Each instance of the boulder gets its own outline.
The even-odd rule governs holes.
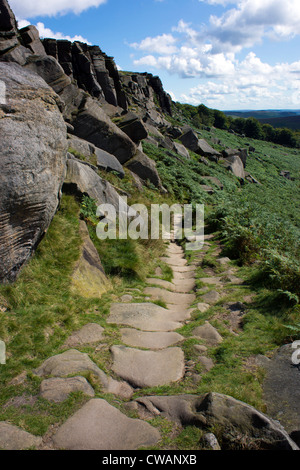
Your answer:
[[[64,88],[71,84],[71,80],[64,72],[64,71],[58,62],[53,57],[47,56],[43,57],[34,55],[28,58],[25,67],[30,70],[41,76],[50,87],[58,94],[62,92]]]
[[[115,156],[109,153],[104,150],[97,148],[95,148],[95,153],[97,161],[96,163],[98,168],[104,170],[108,172],[115,172],[121,178],[123,178],[125,174],[122,166]]]
[[[129,111],[126,115],[122,116],[122,119],[118,123],[118,127],[128,135],[133,142],[137,143],[143,139],[147,138],[148,134],[143,122],[139,118],[137,115]]]
[[[134,157],[130,161],[126,163],[126,167],[138,176],[145,182],[148,180],[156,187],[161,189],[162,187],[160,178],[157,171],[155,162],[142,152],[141,151],[137,151]]]
[[[103,179],[87,164],[68,154],[69,157],[67,161],[67,173],[64,181],[64,185],[68,186],[70,189],[82,194],[87,194],[88,196],[96,201],[97,205],[109,203],[113,205],[117,210],[119,207],[119,195],[110,183]]]
[[[21,41],[22,43],[25,47],[30,49],[33,54],[41,56],[46,56],[46,52],[42,43],[39,36],[39,33],[36,27],[32,25],[29,25],[19,30],[19,33],[21,37]]]
[[[1,134],[0,149],[1,154],[0,173],[0,282],[11,281],[15,280],[21,268],[31,255],[49,226],[59,203],[61,187],[63,182],[67,149],[66,126],[59,109],[59,100],[57,96],[42,78],[14,63],[0,62],[0,78],[6,85],[6,105],[0,105],[0,130]]]
[[[178,155],[179,155],[189,160],[191,158],[189,153],[185,146],[181,144],[177,143],[179,142],[174,142],[174,149]]]
[[[208,393],[197,407],[197,411],[205,417],[207,426],[219,429],[222,436],[223,443],[227,448],[236,450],[240,449],[283,450],[299,450],[298,446],[294,443],[285,430],[277,423],[264,414],[247,404],[228,396],[216,393]]]
[[[96,249],[89,236],[88,230],[84,221],[80,221],[80,233],[83,243],[82,242],[80,257],[76,264],[71,277],[71,289],[82,296],[88,298],[99,298],[104,293],[110,290],[112,287],[111,283],[106,276],[97,250]],[[77,336],[70,341],[69,347],[76,347],[81,338]],[[101,327],[97,325],[93,327],[94,336],[89,333],[91,341],[98,337],[96,333]],[[81,335],[87,341],[88,334],[85,328],[84,334],[81,331]]]
[[[238,155],[235,155],[227,157],[223,163],[223,165],[237,177],[241,179],[245,179],[245,173],[243,164],[239,156]]]
[[[229,158],[238,155],[241,160],[245,169],[246,166],[246,163],[248,155],[248,151],[246,148],[242,149],[234,149],[228,148],[222,151],[222,155],[227,159]]]
[[[136,146],[126,134],[114,124],[101,108],[96,101],[89,97],[87,97],[81,108],[76,115],[71,123],[74,127],[74,133],[75,135],[92,143],[97,147],[115,156],[121,164],[123,164],[132,158],[136,151]]]
[[[19,46],[18,36],[17,23],[14,15],[7,1],[5,0],[0,0],[0,56],[0,60],[3,60],[3,56],[8,52],[17,46]]]
[[[210,146],[204,139],[199,139],[195,131],[190,128],[188,128],[184,134],[180,138],[182,144],[190,150],[200,155],[200,156],[208,158],[210,160],[217,162],[221,154]]]

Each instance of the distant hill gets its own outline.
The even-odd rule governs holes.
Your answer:
[[[263,124],[269,124],[276,128],[288,128],[294,130],[300,130],[300,110],[250,110],[244,111],[223,111],[226,115],[234,117],[247,118],[252,117],[258,120]]]

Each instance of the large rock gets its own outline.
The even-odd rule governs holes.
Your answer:
[[[129,418],[103,399],[92,399],[87,403],[61,426],[57,432],[53,437],[53,441],[56,448],[68,450],[103,450],[107,451],[114,450],[136,450],[145,446],[152,446],[156,444],[160,438],[159,431],[143,420]]]
[[[192,151],[196,153],[213,161],[217,162],[221,155],[219,152],[214,149],[203,139],[199,139],[196,133],[189,127],[180,138],[183,145]]]
[[[263,385],[264,397],[267,407],[267,413],[275,419],[278,419],[289,433],[300,430],[300,378],[299,365],[292,362],[293,356],[298,361],[300,356],[299,351],[299,347],[292,347],[292,344],[288,344],[279,348],[271,361],[267,361],[267,365],[264,367],[265,371],[265,379]]]
[[[155,162],[142,152],[138,150],[133,158],[128,162],[127,161],[126,167],[138,176],[145,182],[148,180],[156,187],[161,189],[162,187],[160,178],[157,171]]]
[[[121,164],[125,163],[133,157],[136,151],[136,146],[126,134],[114,124],[101,108],[96,101],[88,97],[81,107],[71,124],[74,126],[74,134],[92,143],[97,147],[104,150],[113,155],[118,159]]]
[[[72,290],[86,298],[99,298],[104,293],[112,289],[111,283],[106,276],[97,250],[96,249],[89,236],[88,230],[84,221],[80,221],[80,233],[83,243],[82,242],[80,257],[76,264],[71,277],[72,282],[71,287]],[[76,344],[72,345],[72,347]]]
[[[228,396],[216,393],[208,393],[197,407],[197,411],[203,415],[206,419],[207,426],[217,428],[221,431],[223,439],[229,448],[238,449],[242,449],[246,447],[247,449],[290,450],[299,450],[298,446],[292,441],[286,431],[277,423],[264,414],[247,404]]]
[[[89,165],[84,162],[80,161],[72,157],[67,159],[67,173],[65,179],[64,184],[74,188],[78,192],[82,194],[87,194],[88,196],[96,201],[97,205],[104,204],[112,204],[117,210],[119,206],[119,195],[110,183],[100,177]]]
[[[136,400],[139,413],[144,414],[145,407],[152,416],[161,416],[173,421],[184,426],[194,426],[207,430],[213,429],[222,438],[222,450],[252,450],[262,449],[279,450],[298,450],[297,446],[292,440],[284,429],[277,423],[264,414],[260,412],[253,407],[245,403],[228,396],[216,393],[208,393],[204,395],[153,396],[141,397]]]
[[[143,123],[135,113],[129,112],[125,115],[121,117],[123,118],[118,122],[118,126],[136,143],[148,137],[148,133]]]
[[[19,30],[19,33],[21,37],[21,41],[25,47],[30,49],[31,50],[33,54],[41,56],[46,56],[46,52],[42,43],[39,36],[39,33],[36,27],[32,25],[23,28]]]
[[[49,86],[58,94],[62,92],[64,88],[68,87],[71,83],[71,79],[64,72],[64,71],[58,62],[54,58],[50,56],[45,56],[43,57],[39,56],[33,55],[27,59],[26,67],[42,77]]]
[[[21,268],[31,255],[45,232],[48,228],[58,206],[61,188],[65,172],[66,153],[67,149],[66,126],[59,109],[59,100],[57,96],[42,78],[16,64],[0,62],[0,78],[6,85],[6,104],[0,105],[0,130],[1,134],[0,149],[1,154],[0,169],[0,282],[15,280]]]
[[[7,1],[5,0],[0,0],[0,58],[7,52],[12,49],[19,45],[18,37],[17,24],[15,17]]]
[[[244,167],[242,161],[238,155],[233,155],[228,157],[227,157],[223,163],[223,165],[237,177],[241,179],[245,179],[245,174]]]

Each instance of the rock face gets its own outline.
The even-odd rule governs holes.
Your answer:
[[[157,188],[162,189],[161,181],[157,171],[155,162],[142,152],[138,150],[134,157],[128,162],[127,161],[126,167],[138,176],[145,182],[148,180]]]
[[[131,158],[133,157],[136,151],[136,146],[128,136],[112,122],[94,99],[88,97],[73,121],[71,122],[74,127],[74,133],[79,137],[90,142],[99,148],[104,150],[109,153],[114,155],[118,159],[121,164],[123,164]]]
[[[50,223],[57,208],[64,176],[67,146],[66,133],[66,126],[59,109],[59,99],[49,86],[37,75],[13,63],[0,62],[0,78],[6,85],[6,104],[0,105],[1,158],[0,165],[0,282],[11,281],[15,280],[23,264],[28,260]]]

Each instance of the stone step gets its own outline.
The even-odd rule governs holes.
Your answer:
[[[129,304],[115,303],[111,305],[110,314],[107,320],[107,324],[116,324],[130,326],[145,331],[173,331],[183,326],[178,322],[173,320],[172,315],[169,310],[149,302],[150,303],[135,303]]]
[[[131,328],[122,328],[120,332],[122,336],[121,337],[122,342],[129,346],[139,348],[144,348],[153,350],[164,349],[168,347],[172,346],[184,340],[184,337],[179,334],[175,332],[146,332],[138,330]]]
[[[189,306],[193,302],[194,302],[196,298],[195,294],[188,294],[171,292],[161,288],[153,287],[149,287],[144,290],[145,294],[150,296],[154,300],[160,300],[167,303],[172,304]]]
[[[183,378],[185,371],[184,355],[182,349],[178,347],[172,347],[158,351],[147,351],[121,346],[112,346],[111,350],[113,358],[113,364],[112,369],[117,375],[136,387],[142,388],[159,386],[169,384],[178,381]]]

